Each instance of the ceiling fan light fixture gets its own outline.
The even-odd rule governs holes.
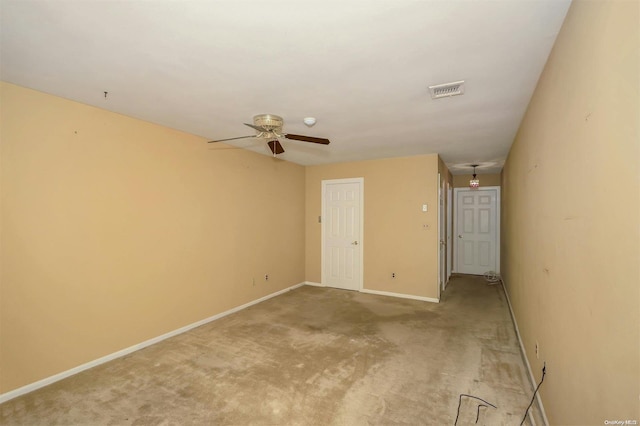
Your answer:
[[[279,116],[271,114],[261,114],[253,117],[253,121],[255,126],[260,127],[266,130],[270,134],[281,134],[283,125],[283,118]]]

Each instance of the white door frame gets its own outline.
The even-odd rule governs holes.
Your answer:
[[[364,177],[360,177],[356,178],[337,179],[323,180],[321,182],[321,236],[321,284],[326,287],[325,274],[325,231],[326,233],[325,226],[326,220],[324,220],[325,214],[325,209],[326,205],[325,200],[326,186],[330,184],[356,183],[360,185],[359,220],[359,234],[360,232],[359,243],[360,249],[359,270],[358,291],[362,291],[363,287],[363,280],[364,272],[363,268],[364,262],[364,193]]]
[[[453,190],[450,183],[447,181],[447,225],[446,229],[447,255],[446,253],[447,261],[447,274],[445,282],[445,289],[451,276],[453,268],[453,254],[452,256],[453,248]]]
[[[464,187],[460,188],[454,188],[454,209],[457,213],[459,209],[457,205],[458,193],[464,191],[469,191],[479,192],[489,190],[496,190],[497,197],[496,200],[496,242],[495,247],[496,269],[496,273],[500,274],[500,247],[501,243],[500,230],[501,224],[500,220],[501,200],[501,186],[486,186],[484,187],[480,187],[476,189],[472,189]],[[454,238],[454,271],[458,272],[458,238]],[[457,220],[454,220],[454,227],[457,227]],[[458,229],[455,229],[454,235],[458,233]]]
[[[438,297],[440,300],[440,293],[445,290],[446,284],[446,270],[445,266],[446,258],[446,232],[444,232],[445,219],[446,217],[444,213],[445,209],[444,202],[444,181],[443,181],[440,173],[438,173],[438,210],[437,214],[438,222],[438,285],[439,289],[438,293]]]

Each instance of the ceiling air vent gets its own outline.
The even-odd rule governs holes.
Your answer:
[[[458,82],[447,83],[433,86],[429,86],[429,90],[432,98],[435,99],[460,95],[464,94],[464,81],[456,81]]]

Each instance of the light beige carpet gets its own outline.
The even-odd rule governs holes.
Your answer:
[[[496,406],[479,407],[478,400],[463,397],[457,425],[518,425],[531,397],[531,387],[528,383],[504,293],[500,286],[489,286],[479,277],[459,276],[452,279],[440,304],[359,293],[334,289],[305,286],[127,356],[92,369],[0,405],[2,425],[187,425],[454,425],[461,394],[474,395]]]

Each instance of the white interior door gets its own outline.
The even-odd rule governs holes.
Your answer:
[[[468,274],[481,275],[489,271],[499,272],[499,187],[486,187],[472,190],[455,188],[456,197],[455,201],[456,221],[456,272]]]
[[[327,286],[352,290],[360,290],[362,286],[362,253],[363,247],[362,240],[363,186],[364,182],[363,178],[351,179],[327,180],[322,182],[322,209],[323,213],[322,220],[322,283]]]

